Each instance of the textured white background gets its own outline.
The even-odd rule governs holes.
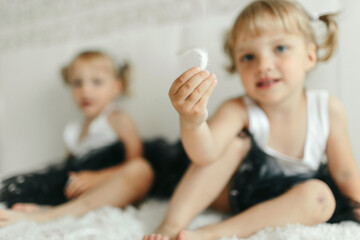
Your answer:
[[[59,1],[37,0],[0,0],[0,173],[7,174],[17,171],[36,168],[40,165],[61,159],[66,154],[62,138],[62,131],[65,124],[78,116],[68,91],[60,78],[59,69],[71,59],[78,51],[90,48],[101,49],[111,53],[117,60],[128,60],[132,63],[133,71],[131,86],[132,96],[128,99],[122,100],[122,104],[134,118],[143,138],[164,137],[172,141],[179,137],[178,119],[167,96],[167,92],[172,82],[178,75],[197,62],[188,57],[178,57],[175,53],[180,49],[198,46],[207,48],[209,52],[209,70],[218,76],[219,84],[209,104],[211,114],[223,100],[243,92],[238,77],[228,75],[223,68],[227,61],[222,49],[224,34],[229,28],[239,11],[248,1],[228,0],[95,0]],[[336,56],[328,63],[319,65],[309,76],[308,85],[315,88],[325,88],[342,100],[348,112],[350,135],[355,157],[360,164],[360,127],[358,123],[360,119],[360,70],[358,62],[360,35],[360,17],[358,13],[360,2],[356,0],[342,0],[342,13],[338,18],[340,26],[340,45]]]

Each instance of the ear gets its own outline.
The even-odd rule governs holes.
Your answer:
[[[116,80],[114,86],[114,94],[117,96],[123,93],[124,86],[122,81],[120,78]]]
[[[315,44],[313,43],[309,43],[307,46],[307,54],[306,71],[312,70],[311,69],[316,65],[317,61],[317,48]]]

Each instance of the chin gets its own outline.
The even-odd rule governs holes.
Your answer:
[[[92,111],[88,109],[82,109],[82,110],[84,114],[87,118],[93,118],[97,116],[98,114],[98,112]]]
[[[280,102],[281,100],[282,99],[277,96],[260,96],[256,98],[255,97],[255,101],[259,103],[267,105],[276,104]]]

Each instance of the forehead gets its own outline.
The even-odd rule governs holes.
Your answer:
[[[267,14],[257,14],[246,18],[240,19],[236,25],[234,30],[235,38],[241,40],[246,40],[258,37],[263,35],[270,34],[275,32],[289,34],[296,34],[300,35],[301,31],[296,21],[292,21],[291,19],[284,19],[278,16]]]
[[[233,37],[238,37],[245,38],[249,37],[253,38],[273,29],[282,30],[289,33],[306,35],[310,23],[310,19],[300,5],[293,1],[287,0],[257,0],[248,5],[241,13],[236,20],[232,30]]]
[[[284,31],[280,29],[281,30],[268,31],[256,36],[243,38],[240,37],[236,39],[234,48],[235,52],[239,52],[248,50],[250,48],[254,48],[258,49],[262,47],[263,46],[269,46],[273,47],[273,45],[284,44],[297,44],[302,43],[304,42],[302,37],[296,34],[292,34]]]
[[[96,73],[96,72],[105,73],[113,73],[114,69],[114,67],[111,61],[105,58],[99,57],[95,57],[91,58],[79,58],[74,61],[71,65],[70,69],[70,73],[72,73],[84,71],[90,71]]]

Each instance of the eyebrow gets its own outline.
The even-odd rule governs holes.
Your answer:
[[[239,53],[243,52],[247,52],[250,51],[249,48],[240,47],[236,49],[235,48],[234,52],[238,53],[241,52]]]
[[[280,42],[282,42],[287,41],[285,42],[291,41],[284,36],[275,36],[274,38],[269,41],[269,43],[274,44]],[[239,47],[235,49],[234,48],[234,52],[238,53],[239,52],[245,52],[250,51],[249,48],[243,47],[239,46],[241,47]]]

